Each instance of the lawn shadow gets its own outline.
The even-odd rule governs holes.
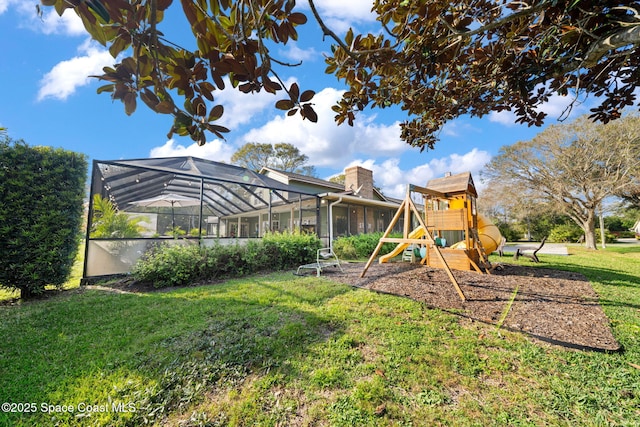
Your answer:
[[[80,401],[95,404],[106,404],[100,396],[107,396],[115,402],[135,402],[136,413],[110,413],[112,424],[158,421],[170,412],[182,410],[211,390],[224,390],[254,374],[279,373],[289,375],[291,360],[308,351],[310,345],[324,341],[344,330],[344,325],[309,308],[319,306],[341,294],[353,291],[350,287],[315,280],[289,281],[262,276],[225,283],[159,292],[130,292],[118,287],[86,288],[74,292],[78,298],[52,298],[24,306],[3,307],[3,311],[24,310],[16,319],[11,330],[32,332],[27,335],[17,333],[0,345],[2,378],[0,386],[8,401],[39,401],[62,405],[77,405]],[[44,414],[27,415],[7,414],[7,424],[29,423],[39,416],[47,418]],[[76,413],[57,414],[59,423],[72,422]],[[25,378],[24,371],[28,365],[30,374]]]

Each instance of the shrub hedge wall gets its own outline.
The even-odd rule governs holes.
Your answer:
[[[44,292],[46,285],[61,286],[70,274],[79,244],[87,170],[87,162],[84,155],[66,150],[47,147],[31,147],[22,141],[13,141],[5,136],[0,143],[0,257],[0,286],[21,290],[22,299]]]
[[[145,254],[134,266],[132,276],[137,280],[152,283],[154,287],[182,286],[191,284],[195,282],[220,278],[244,276],[264,271],[285,270],[316,260],[316,252],[320,247],[320,240],[314,235],[291,232],[268,233],[260,240],[250,241],[244,245],[223,245],[217,244],[211,247],[201,247],[197,245],[160,245]]]

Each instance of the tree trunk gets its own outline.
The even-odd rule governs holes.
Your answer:
[[[596,242],[595,229],[595,219],[591,214],[587,219],[582,225],[585,236],[585,248],[590,249],[597,250]]]
[[[34,294],[32,293],[30,288],[26,288],[26,287],[20,289],[20,299],[22,300],[26,300],[32,298],[33,298]]]

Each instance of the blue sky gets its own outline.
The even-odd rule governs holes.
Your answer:
[[[112,65],[114,61],[102,46],[89,40],[76,15],[68,10],[61,19],[50,7],[40,19],[36,13],[37,0],[0,0],[0,50],[4,58],[0,62],[0,126],[8,128],[8,135],[14,139],[24,139],[29,145],[48,145],[85,153],[89,159],[105,160],[186,155],[228,162],[233,152],[246,142],[275,143],[284,142],[294,144],[308,157],[322,179],[341,173],[346,167],[358,164],[373,170],[376,184],[389,196],[402,197],[408,183],[424,185],[429,179],[450,173],[469,171],[476,176],[502,146],[530,139],[542,129],[515,124],[513,115],[507,112],[491,114],[481,119],[463,117],[449,123],[443,129],[435,149],[420,152],[401,141],[398,123],[407,117],[398,109],[366,110],[359,115],[354,127],[335,125],[331,108],[345,88],[333,77],[324,74],[323,52],[330,50],[304,2],[299,7],[311,19],[300,30],[300,42],[274,48],[275,55],[288,62],[304,61],[301,67],[280,70],[281,77],[289,83],[297,81],[302,90],[311,89],[317,92],[314,100],[319,122],[315,124],[304,121],[298,116],[288,117],[272,105],[283,95],[245,95],[235,91],[226,90],[217,94],[217,101],[225,105],[225,116],[221,123],[232,130],[223,141],[212,137],[204,147],[197,147],[190,139],[177,136],[170,140],[166,136],[171,124],[169,117],[153,114],[141,101],[133,116],[126,116],[121,102],[112,102],[108,94],[97,95],[96,89],[102,84],[88,75],[99,74],[103,66]],[[343,34],[351,25],[357,32],[371,28],[374,18],[370,12],[372,0],[323,0],[318,6],[327,23],[336,33]],[[176,12],[162,29],[169,39],[190,43],[189,34],[177,0],[172,7]],[[549,115],[548,123],[555,123],[569,99],[553,98],[543,108]],[[572,117],[588,112],[588,107],[583,105],[573,109]]]

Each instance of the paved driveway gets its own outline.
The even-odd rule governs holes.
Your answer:
[[[538,254],[568,255],[568,250],[566,245],[561,243],[546,243],[538,252]],[[531,242],[529,243],[509,244],[505,245],[504,250],[505,253],[515,253],[518,248],[525,249],[537,248],[540,243],[538,242]]]

